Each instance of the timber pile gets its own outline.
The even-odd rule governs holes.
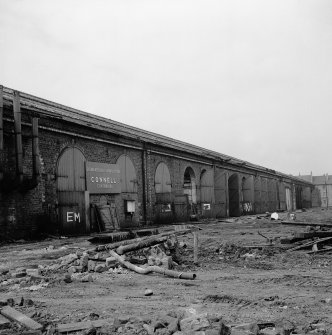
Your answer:
[[[332,243],[332,229],[325,230],[332,227],[332,224],[328,222],[314,222],[292,221],[282,221],[281,223],[283,224],[299,226],[303,226],[307,227],[307,231],[305,232],[296,233],[289,238],[280,239],[282,244],[289,244],[293,243],[297,245],[288,249],[288,251],[293,251],[305,249],[311,249],[306,253],[310,254],[321,253],[328,253],[332,251],[332,246],[328,246]]]
[[[188,274],[178,273],[172,270],[180,261],[180,246],[178,242],[177,236],[190,233],[192,229],[181,230],[166,232],[161,234],[120,241],[109,244],[100,245],[90,250],[78,250],[74,253],[71,253],[57,259],[55,263],[40,269],[43,276],[52,276],[53,273],[63,273],[65,282],[69,283],[73,280],[79,280],[85,282],[93,281],[92,273],[106,273],[111,274],[128,273],[128,269],[143,274],[147,274],[151,272],[159,273],[173,277],[189,279],[193,279],[197,276],[194,274]]]

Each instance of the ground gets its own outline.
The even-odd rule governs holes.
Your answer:
[[[295,233],[308,231],[308,227],[281,224],[280,220],[272,221],[269,216],[249,216],[221,221],[211,221],[190,223],[199,228],[199,246],[198,263],[194,264],[192,233],[177,237],[181,245],[188,245],[181,249],[181,260],[175,268],[176,271],[196,273],[197,277],[193,280],[171,278],[158,274],[142,275],[123,268],[116,272],[92,273],[93,282],[82,282],[77,280],[67,283],[63,280],[65,271],[59,270],[50,271],[49,267],[56,262],[59,257],[81,250],[93,249],[94,245],[87,241],[87,237],[60,239],[49,239],[32,243],[22,241],[18,243],[5,244],[0,247],[1,268],[10,270],[9,274],[0,275],[0,301],[14,299],[14,307],[44,325],[68,323],[90,319],[95,315],[101,319],[135,317],[148,323],[164,314],[192,308],[201,313],[213,313],[222,317],[222,322],[229,326],[246,323],[288,322],[297,333],[332,333],[332,260],[331,253],[308,254],[310,250],[286,251],[294,245],[281,244],[279,239],[289,237]],[[44,270],[41,275],[48,278],[44,288],[38,280],[33,287],[31,280],[25,283],[23,279],[9,279],[18,268],[38,267]],[[319,208],[296,213],[296,221],[316,222],[332,220],[332,210],[323,210]],[[19,302],[22,297],[33,301],[33,306],[19,306]],[[154,293],[149,296],[144,295],[145,289],[151,289]],[[259,248],[253,246],[271,244],[273,245]],[[12,334],[3,330],[1,334]],[[161,231],[170,227],[160,227]],[[285,218],[286,212],[279,215]]]

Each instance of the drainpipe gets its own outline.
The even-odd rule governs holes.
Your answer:
[[[33,180],[37,182],[38,184],[40,173],[40,162],[39,143],[39,137],[38,122],[38,118],[34,117],[32,120],[32,146],[33,166]]]
[[[16,171],[18,183],[21,184],[23,183],[23,156],[22,139],[21,120],[20,99],[19,93],[18,91],[14,91],[14,98],[13,102],[14,112],[15,134],[16,156]]]
[[[4,166],[3,159],[4,142],[3,129],[3,87],[4,86],[0,85],[0,183],[2,182],[3,178],[3,164]]]

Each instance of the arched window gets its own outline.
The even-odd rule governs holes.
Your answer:
[[[121,192],[124,193],[137,193],[137,181],[136,172],[133,164],[130,158],[126,155],[123,155],[118,158],[117,163],[119,165],[121,173]]]

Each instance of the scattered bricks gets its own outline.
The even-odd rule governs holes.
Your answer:
[[[244,335],[246,334],[251,335],[257,335],[259,332],[259,328],[257,324],[258,323],[245,323],[247,324],[243,324],[232,327],[231,331],[232,335],[234,334],[241,335],[239,334]]]
[[[0,299],[0,307],[5,306],[8,304],[7,301],[7,299]]]
[[[87,270],[88,266],[89,257],[87,253],[83,253],[82,257],[80,259],[80,266],[82,266],[83,270],[83,271]]]
[[[170,256],[166,256],[168,257],[165,257],[161,259],[162,267],[166,268],[167,269],[171,269],[173,268],[173,264],[172,257]]]
[[[188,332],[203,331],[209,328],[210,327],[210,323],[207,318],[207,314],[205,313],[206,314],[201,314],[195,315],[191,317],[183,319],[180,322],[180,327],[181,331]]]
[[[113,257],[109,257],[107,258],[106,259],[106,265],[108,268],[116,266],[117,262],[118,263],[116,259]]]
[[[72,263],[73,262],[78,259],[77,255],[74,253],[70,254],[69,254],[60,258],[59,260],[61,261],[61,266],[68,265]]]
[[[149,296],[153,295],[153,291],[150,289],[146,289],[144,293],[145,296]]]
[[[83,272],[83,267],[81,266],[75,266],[76,272],[76,273],[80,273]]]
[[[76,253],[77,257],[80,258],[83,256],[83,251],[81,250],[77,250]]]
[[[8,298],[7,301],[7,305],[13,307],[15,304],[15,302],[13,298]]]
[[[9,268],[0,268],[0,275],[5,275],[9,272]]]
[[[89,273],[90,271],[94,271],[96,266],[96,262],[91,260],[89,260],[88,263],[88,269]]]
[[[74,266],[70,266],[67,271],[69,271],[67,272],[71,275],[76,272],[76,267]]]
[[[14,271],[16,272],[11,272],[11,276],[14,278],[21,278],[27,276],[26,270],[24,269],[25,270]]]
[[[66,273],[63,280],[64,280],[65,283],[71,283],[72,281],[71,275],[68,273]]]
[[[105,265],[99,264],[95,267],[95,272],[101,273],[107,271],[107,269]]]
[[[81,278],[81,281],[84,282],[93,282],[93,278],[91,274],[89,274]]]
[[[41,274],[39,269],[37,268],[28,268],[30,269],[26,269],[26,273],[28,276],[32,276],[37,277],[41,275],[39,274]]]

